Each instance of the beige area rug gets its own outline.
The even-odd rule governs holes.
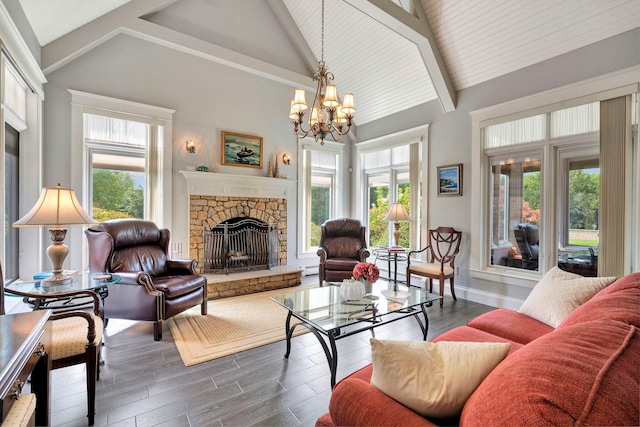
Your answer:
[[[208,315],[201,316],[199,305],[171,318],[167,322],[185,366],[190,366],[285,339],[285,324],[288,311],[283,307],[268,298],[273,295],[300,290],[311,287],[317,287],[317,285],[306,285],[208,301]],[[295,335],[307,332],[307,328],[299,327],[295,329]]]

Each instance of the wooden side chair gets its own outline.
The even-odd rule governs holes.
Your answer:
[[[454,289],[455,264],[454,264],[455,258],[459,251],[461,240],[462,232],[458,231],[451,227],[439,227],[428,231],[428,246],[419,250],[408,252],[406,279],[409,287],[412,273],[427,278],[429,283],[429,292],[433,292],[433,279],[438,279],[439,283],[439,293],[442,297],[444,293],[444,282],[449,278],[452,297],[457,300]],[[427,251],[427,263],[411,263],[411,259],[412,255],[424,252]],[[443,301],[441,298],[439,306],[443,307]]]
[[[103,322],[100,316],[100,310],[101,306],[100,299],[95,292],[88,290],[66,292],[65,296],[74,297],[89,297],[93,303],[93,312],[75,310],[75,311],[54,312],[49,319],[51,330],[51,348],[47,349],[51,363],[51,369],[61,368],[83,363],[86,365],[86,380],[88,407],[88,425],[93,425],[95,416],[95,400],[96,382],[99,378],[99,364],[103,334]],[[0,264],[0,314],[5,314],[4,301],[4,280],[2,272],[2,267]]]

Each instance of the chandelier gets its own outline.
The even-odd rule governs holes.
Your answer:
[[[353,114],[356,110],[352,93],[345,93],[341,104],[338,95],[336,86],[330,83],[334,78],[334,74],[329,72],[324,60],[324,0],[322,0],[322,8],[321,59],[318,64],[317,70],[313,77],[313,81],[318,83],[313,101],[307,129],[305,131],[303,119],[305,112],[308,108],[305,97],[305,90],[301,88],[295,89],[294,98],[291,102],[291,108],[289,116],[292,120],[297,138],[301,139],[311,135],[323,146],[325,138],[329,136],[336,142],[340,141],[341,137],[349,132],[352,122]]]

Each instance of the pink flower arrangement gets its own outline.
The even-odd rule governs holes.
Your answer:
[[[361,262],[356,265],[353,270],[353,278],[359,280],[367,280],[372,283],[376,282],[379,278],[380,274],[378,267],[374,264],[370,263],[363,263]]]

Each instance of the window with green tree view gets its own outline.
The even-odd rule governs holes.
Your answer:
[[[392,236],[394,229],[394,224],[384,219],[393,203],[402,203],[410,215],[410,176],[409,172],[410,164],[410,143],[392,148],[369,152],[363,154],[363,162],[367,185],[368,229],[368,243],[370,247],[382,247],[393,246],[395,243]],[[410,248],[410,222],[400,221],[400,236],[398,245],[406,248]]]
[[[588,264],[594,274],[597,262],[599,189],[600,185],[599,154],[599,103],[590,103],[487,126],[484,130],[485,155],[491,164],[490,189],[490,224],[491,242],[489,265],[526,269],[539,271],[539,264],[553,248],[549,241],[544,242],[545,231],[554,226],[557,231],[557,264],[565,269],[579,263]],[[557,205],[551,209],[544,201]],[[546,260],[554,260],[553,256],[547,256]]]
[[[335,216],[337,187],[337,170],[339,155],[331,151],[325,151],[303,148],[303,157],[305,174],[304,178],[305,182],[304,188],[305,196],[304,212],[306,225],[304,232],[305,251],[310,252],[319,245],[321,235],[320,226],[327,220]]]
[[[149,128],[148,124],[89,114],[85,114],[85,145],[89,154],[91,169],[91,185],[92,217],[99,222],[111,219],[124,218],[134,218],[141,219],[145,218],[145,200],[146,184],[145,159]]]

